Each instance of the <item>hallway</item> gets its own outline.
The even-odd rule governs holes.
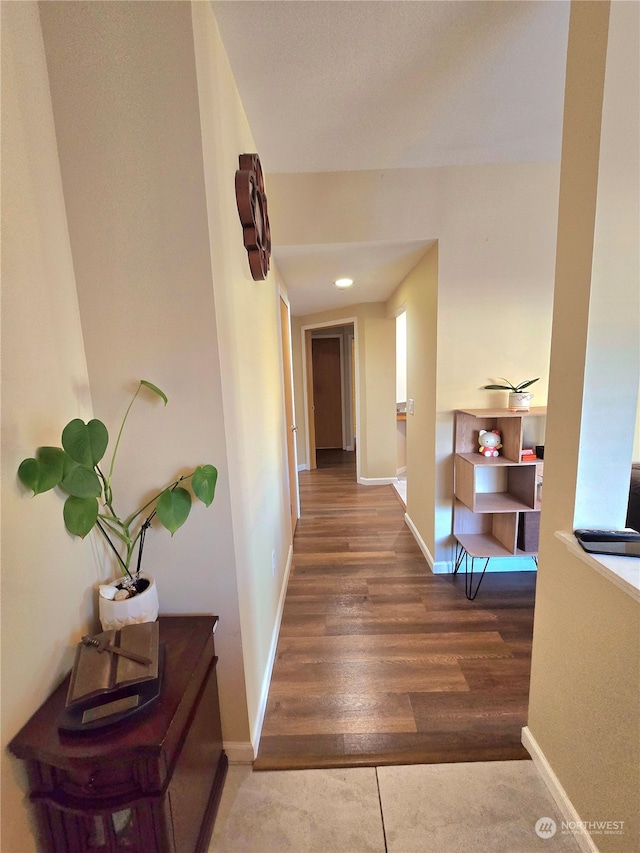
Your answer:
[[[404,521],[404,510],[393,486],[361,486],[356,483],[354,455],[342,453],[337,463],[300,474],[301,515],[294,542],[294,554],[256,770],[289,769],[504,760],[529,758],[520,742],[521,728],[526,724],[535,584],[535,572],[487,574],[477,600],[471,603],[464,596],[464,577],[433,576]]]

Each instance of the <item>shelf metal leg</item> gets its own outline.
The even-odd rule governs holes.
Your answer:
[[[475,600],[489,563],[490,557],[484,558],[479,558],[471,557],[463,546],[457,543],[453,574],[456,575],[462,567],[464,562],[465,580],[465,594],[468,600]],[[477,582],[474,590],[474,579],[475,559],[484,559],[485,563],[479,577],[476,575]],[[534,563],[538,568],[538,556],[532,556]],[[469,570],[469,560],[471,565]]]
[[[485,560],[484,566],[474,590],[473,583],[474,579],[475,557],[470,557],[465,548],[459,543],[457,543],[455,561],[453,575],[457,574],[464,561],[465,581],[465,594],[468,600],[474,600],[476,597],[485,574],[490,558],[480,558]],[[469,571],[469,560],[472,562]]]
[[[478,580],[474,591],[473,586],[475,557],[471,557],[471,570],[469,573],[467,563],[469,555],[465,554],[465,593],[468,600],[474,600],[476,597],[485,574],[490,558],[486,558],[479,580]]]

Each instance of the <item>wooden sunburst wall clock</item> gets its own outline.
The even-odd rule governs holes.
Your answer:
[[[270,230],[263,174],[259,156],[255,153],[246,153],[239,156],[239,167],[235,175],[235,187],[237,207],[243,230],[244,245],[247,251],[250,270],[254,281],[266,279],[270,264],[271,246]]]

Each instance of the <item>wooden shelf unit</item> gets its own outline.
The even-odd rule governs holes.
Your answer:
[[[523,551],[518,548],[518,530],[521,514],[540,511],[537,487],[543,464],[540,460],[521,462],[524,419],[546,416],[546,408],[538,407],[525,412],[491,409],[458,410],[455,417],[454,504],[454,523],[453,532],[458,542],[471,557],[535,556],[537,551]],[[501,431],[503,446],[498,457],[485,457],[479,453],[478,435],[481,429]]]

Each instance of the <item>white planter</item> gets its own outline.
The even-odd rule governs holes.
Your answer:
[[[530,402],[534,394],[527,392],[509,392],[509,401],[508,405],[509,411],[516,412],[529,411],[530,406]]]
[[[121,601],[110,600],[99,594],[99,615],[101,624],[104,631],[121,629],[124,625],[155,621],[158,615],[159,605],[156,583],[153,578],[141,571],[140,578],[150,581],[146,590],[139,594]],[[106,585],[115,587],[122,582],[122,577]]]

